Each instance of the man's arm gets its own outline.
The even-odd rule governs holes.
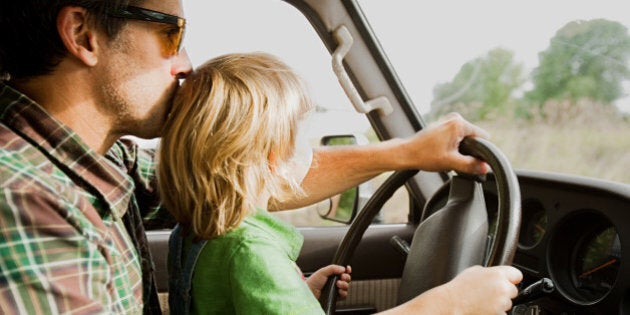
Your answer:
[[[312,165],[302,184],[306,196],[281,204],[280,209],[290,209],[305,206],[342,192],[363,182],[383,172],[410,169],[417,169],[427,171],[445,171],[456,170],[467,173],[484,173],[488,170],[486,164],[473,157],[461,155],[458,150],[460,142],[467,136],[488,137],[485,131],[465,120],[459,114],[449,114],[442,119],[410,137],[405,139],[394,139],[378,143],[362,146],[323,147],[315,150]]]
[[[521,282],[523,275],[519,270],[511,266],[500,266],[486,267],[474,266],[466,269],[453,279],[447,283],[432,289],[396,307],[380,313],[381,315],[390,314],[430,314],[434,315],[451,314],[471,315],[478,314],[505,314],[512,306],[512,299],[516,297],[518,293],[516,285]]]

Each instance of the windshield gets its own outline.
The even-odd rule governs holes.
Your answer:
[[[630,14],[627,10],[627,0],[579,1],[551,1],[537,0],[522,2],[495,0],[469,1],[441,1],[361,0],[360,4],[380,42],[419,111],[428,122],[450,111],[455,111],[489,131],[493,141],[503,150],[516,168],[574,174],[630,183],[630,173],[624,169],[630,162],[630,36],[628,32]]]

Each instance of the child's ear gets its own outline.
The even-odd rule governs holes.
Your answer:
[[[273,174],[277,176],[286,177],[288,176],[288,172],[289,170],[287,169],[285,164],[280,157],[282,156],[281,153],[276,150],[272,150],[268,155],[268,166],[270,170]]]
[[[268,164],[270,169],[272,173],[275,173],[276,169],[277,157],[277,152],[276,154],[273,150],[269,152],[268,157]]]

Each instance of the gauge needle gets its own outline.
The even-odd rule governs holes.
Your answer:
[[[534,227],[539,230],[539,232],[544,234],[545,233],[545,229],[539,224],[535,224]]]
[[[599,270],[615,263],[616,261],[617,263],[617,258],[614,258],[602,264],[587,271],[586,271],[579,275],[579,278],[583,278]]]

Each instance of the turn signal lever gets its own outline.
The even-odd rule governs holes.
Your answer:
[[[555,291],[555,286],[552,280],[548,278],[542,278],[520,291],[516,298],[513,299],[513,305],[525,304],[534,300],[545,294],[551,293]]]

